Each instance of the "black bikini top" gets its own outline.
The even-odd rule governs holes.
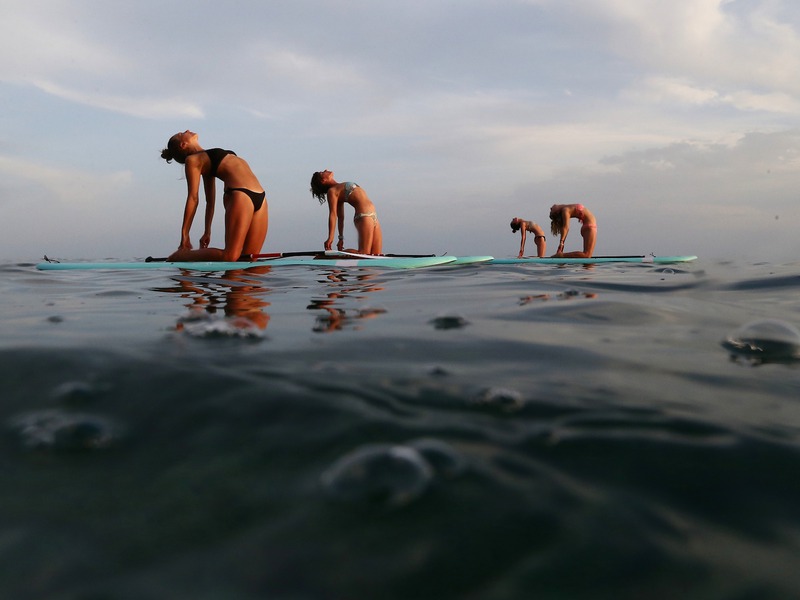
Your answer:
[[[210,173],[211,177],[216,177],[219,165],[224,157],[230,154],[236,155],[236,153],[232,151],[219,148],[213,148],[205,151],[209,157],[211,166]]]

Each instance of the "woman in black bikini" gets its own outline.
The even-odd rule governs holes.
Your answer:
[[[217,148],[205,150],[199,145],[197,134],[188,130],[172,136],[160,156],[168,162],[174,160],[184,165],[188,191],[184,214],[179,249],[169,256],[168,261],[237,261],[242,255],[260,254],[268,229],[268,209],[265,191],[245,160],[237,156],[234,152]],[[225,209],[225,249],[209,247],[215,205],[216,177],[224,182],[223,204]],[[204,232],[199,241],[200,248],[193,251],[190,239],[190,230],[199,202],[199,189],[202,177],[206,201]]]

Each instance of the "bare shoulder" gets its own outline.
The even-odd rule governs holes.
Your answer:
[[[202,171],[205,165],[209,164],[209,159],[205,152],[197,152],[186,157],[185,162],[185,166],[186,170]]]
[[[333,205],[333,204],[337,204],[340,199],[341,195],[341,187],[344,187],[340,184],[329,187],[326,193],[328,202]]]
[[[332,198],[337,201],[342,195],[344,191],[344,183],[337,183],[336,185],[332,185],[328,191],[328,198]]]

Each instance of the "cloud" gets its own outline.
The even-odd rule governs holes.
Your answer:
[[[16,8],[4,11],[0,29],[0,80],[15,85],[29,85],[49,95],[81,105],[141,118],[155,119],[168,118],[203,118],[204,112],[197,103],[159,93],[148,94],[140,92],[158,81],[158,76],[147,75],[155,71],[143,64],[141,54],[128,47],[114,44],[113,35],[110,39],[98,33],[109,27],[94,29],[91,25],[93,15],[81,3],[45,2],[18,3]]]
[[[738,110],[795,115],[800,114],[800,99],[781,92],[760,93],[745,89],[725,91],[695,85],[688,79],[654,76],[645,78],[626,90],[622,90],[621,97],[642,104],[651,104],[681,107],[704,107],[727,106]]]
[[[31,196],[40,196],[36,192],[37,187],[45,190],[47,195],[39,198],[62,203],[82,205],[106,198],[109,190],[114,190],[116,194],[123,188],[129,187],[132,182],[132,172],[126,171],[100,175],[61,167],[53,167],[14,157],[0,155],[0,171],[4,176],[7,186],[17,185],[22,189],[28,189]]]
[[[36,87],[44,92],[59,98],[83,105],[101,109],[135,117],[157,119],[170,118],[179,118],[196,119],[204,117],[204,112],[201,107],[194,103],[178,98],[154,98],[121,96],[69,89],[54,83],[40,80],[31,83]]]
[[[278,79],[283,86],[287,84],[313,90],[336,88],[345,90],[349,93],[357,93],[358,89],[363,88],[365,83],[365,79],[352,64],[337,61],[332,59],[282,47],[275,47],[269,44],[252,49],[266,69],[266,75],[274,80]],[[356,86],[355,91],[351,86]]]
[[[41,78],[58,77],[69,78],[79,75],[97,77],[127,71],[133,63],[114,48],[98,42],[82,32],[68,3],[50,2],[43,6],[41,2],[12,2],[13,7],[5,6],[0,26],[0,80],[17,84]]]
[[[796,97],[788,94],[779,92],[773,93],[758,93],[747,90],[738,90],[725,95],[721,97],[722,102],[729,104],[743,111],[754,111],[776,113],[781,113],[789,115],[800,115],[800,97]]]
[[[764,0],[746,4],[729,0],[676,0],[666,3],[656,0],[534,0],[536,4],[575,23],[564,25],[574,30],[591,24],[595,37],[615,54],[640,66],[645,72],[644,81],[682,81],[686,92],[693,90],[692,96],[711,94],[726,98],[732,106],[744,109],[775,110],[797,114],[800,94],[800,37],[796,28],[787,19],[782,2]],[[759,102],[736,102],[741,95],[760,98]]]
[[[661,104],[672,103],[680,105],[687,105],[700,106],[719,103],[720,97],[719,93],[713,89],[696,87],[684,79],[664,77],[648,77],[641,81],[631,88],[622,92],[622,97],[645,103],[657,103]]]

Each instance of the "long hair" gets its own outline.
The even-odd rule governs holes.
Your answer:
[[[551,221],[550,225],[551,233],[555,236],[559,236],[564,228],[563,214],[560,210],[556,213],[551,213],[550,217]]]
[[[312,176],[310,183],[310,189],[312,196],[319,200],[320,205],[324,204],[327,200],[327,192],[331,185],[326,185],[321,182],[322,176],[322,172],[315,172]]]

